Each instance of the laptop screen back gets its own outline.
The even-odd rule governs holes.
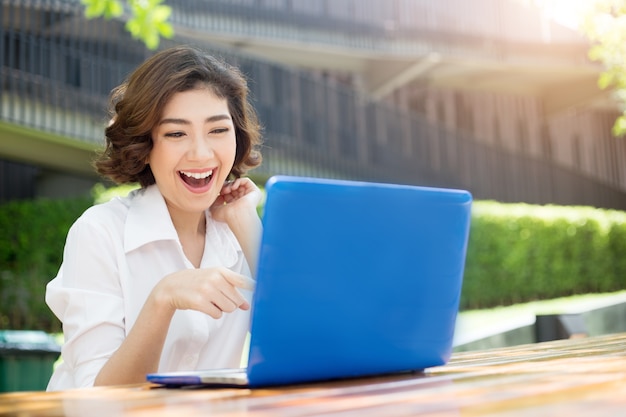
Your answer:
[[[270,179],[266,186],[267,197],[263,219],[264,225],[253,305],[248,377],[251,386],[271,385],[416,370],[444,364],[451,354],[453,336],[461,289],[469,229],[472,197],[467,191],[423,187],[278,176]]]

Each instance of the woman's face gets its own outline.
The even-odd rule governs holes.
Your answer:
[[[226,99],[219,98],[209,88],[199,88],[174,94],[164,108],[161,119],[152,131],[153,147],[147,158],[159,189],[164,197],[170,211],[200,212],[211,206],[218,196],[223,185],[233,166],[236,152],[236,143],[235,130]]]

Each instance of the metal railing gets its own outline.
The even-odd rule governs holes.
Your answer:
[[[476,198],[535,203],[580,204],[626,209],[626,193],[573,170],[564,169],[549,161],[511,153],[482,143],[468,136],[446,130],[416,115],[404,113],[385,104],[369,100],[366,96],[318,75],[256,60],[213,48],[213,53],[240,67],[250,80],[251,95],[265,128],[264,163],[257,171],[259,175],[286,174],[320,176],[470,189]],[[101,141],[108,92],[148,55],[143,49],[130,47],[131,41],[123,30],[113,37],[84,37],[85,33],[93,33],[92,23],[74,23],[74,28],[62,34],[51,35],[45,28],[57,28],[62,20],[76,21],[82,13],[82,8],[45,9],[45,5],[67,3],[41,0],[24,3],[4,0],[2,13],[10,12],[13,25],[0,28],[3,48],[0,58],[0,120],[50,132],[84,141]],[[41,6],[40,24],[23,25],[33,4]],[[180,36],[162,46],[193,42]],[[199,44],[205,49],[211,49],[205,44]]]

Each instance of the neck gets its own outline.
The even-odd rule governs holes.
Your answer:
[[[204,236],[206,228],[205,212],[192,212],[194,213],[180,211],[168,205],[168,210],[174,226],[180,239],[184,236],[192,236],[197,235]]]

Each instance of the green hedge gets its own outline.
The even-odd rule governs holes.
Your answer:
[[[626,213],[582,207],[539,206],[478,201],[474,203],[461,305],[462,309],[484,308],[540,299],[547,299],[576,294],[619,291],[626,287]],[[57,272],[62,259],[62,253],[67,231],[75,219],[94,202],[94,198],[11,202],[0,206],[0,320],[0,329],[39,329],[51,332],[60,331],[60,324],[49,310],[44,301],[45,285]],[[118,192],[95,188],[95,201],[106,200]],[[121,195],[129,190],[123,188]]]
[[[524,204],[506,204],[484,201],[474,203],[461,305],[462,309],[483,308],[585,293],[611,292],[626,289],[626,212],[598,209],[587,207],[539,206]]]
[[[40,329],[50,331],[57,331],[61,328],[58,320],[53,316],[44,301],[45,285],[57,272],[62,259],[63,247],[68,229],[78,216],[93,203],[93,199],[89,197],[63,200],[14,201],[0,205],[0,228],[2,235],[0,239],[0,329]]]

